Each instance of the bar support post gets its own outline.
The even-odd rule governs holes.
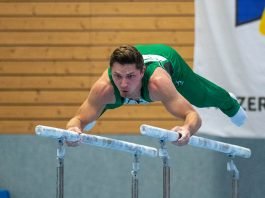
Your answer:
[[[167,150],[165,141],[164,140],[160,140],[160,146],[161,146],[159,150],[159,157],[162,159],[163,163],[163,198],[170,198],[170,170],[169,159],[169,155]]]
[[[139,187],[138,189],[139,183],[139,182],[137,174],[140,169],[139,155],[138,154],[134,154],[134,159],[133,159],[131,175],[132,175],[132,180],[131,193],[131,197],[134,198],[138,198],[139,192]]]
[[[63,139],[59,139],[58,141],[57,156],[57,177],[56,198],[63,198],[64,196],[64,158],[65,154],[64,141]]]
[[[236,166],[233,160],[233,156],[231,156],[230,159],[231,160],[227,162],[227,171],[231,173],[232,177],[232,198],[239,198],[239,171]]]

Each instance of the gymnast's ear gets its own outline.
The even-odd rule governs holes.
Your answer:
[[[146,68],[146,66],[144,65],[141,71],[141,73],[143,73],[144,75]]]

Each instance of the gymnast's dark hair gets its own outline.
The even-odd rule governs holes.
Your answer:
[[[144,62],[143,58],[141,54],[134,46],[127,45],[123,45],[115,49],[111,55],[110,60],[110,67],[112,67],[115,62],[117,62],[122,65],[127,64],[136,64],[136,68],[141,71],[142,71],[144,66]]]

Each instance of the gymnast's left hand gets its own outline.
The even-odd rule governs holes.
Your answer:
[[[177,126],[173,128],[170,130],[178,132],[180,134],[180,138],[176,141],[172,142],[174,144],[178,146],[182,146],[188,144],[191,134],[190,130],[187,127],[183,126]]]

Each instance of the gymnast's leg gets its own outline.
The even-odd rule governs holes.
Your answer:
[[[178,69],[179,73],[173,81],[175,81],[175,85],[177,90],[192,104],[198,107],[214,107],[218,108],[225,114],[230,117],[232,122],[238,126],[241,126],[245,121],[247,117],[246,113],[237,101],[235,97],[229,94],[226,90],[193,72],[192,70],[185,62],[181,57],[178,61],[178,64],[182,68]]]

